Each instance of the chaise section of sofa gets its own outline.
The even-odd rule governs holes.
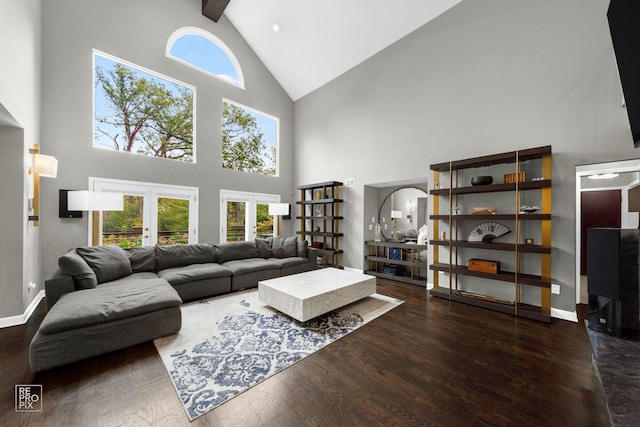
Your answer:
[[[62,257],[65,261],[59,263],[72,278],[74,289],[70,290],[70,283],[61,272],[45,282],[47,301],[52,296],[52,302],[48,302],[48,312],[31,342],[29,356],[31,369],[35,372],[124,348],[175,333],[181,329],[181,298],[169,283],[152,272],[133,272],[127,255],[119,247],[96,247],[83,250],[89,262],[80,256],[90,266],[88,271],[77,258],[78,252],[69,253]],[[88,280],[80,286],[74,280],[79,276]],[[69,257],[76,263],[75,270],[69,268]],[[96,275],[95,285],[90,278],[89,269]],[[100,266],[108,259],[109,265]]]

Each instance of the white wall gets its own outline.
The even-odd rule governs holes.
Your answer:
[[[3,239],[0,248],[0,318],[22,315],[29,304],[41,289],[39,259],[40,255],[39,230],[27,222],[27,200],[32,180],[27,174],[27,165],[30,160],[27,149],[40,142],[43,150],[47,150],[48,144],[40,141],[39,125],[40,119],[40,56],[41,52],[40,31],[40,0],[0,0],[0,144],[2,152],[0,190],[0,233]],[[28,291],[27,284],[31,281],[36,282],[40,288]]]
[[[561,285],[561,295],[552,295],[552,308],[574,312],[575,305],[575,165],[619,159],[640,157],[632,142],[626,112],[621,106],[622,94],[606,19],[607,0],[485,0],[465,1],[370,59],[295,103],[296,164],[308,166],[296,169],[295,182],[300,184],[353,177],[359,185],[344,193],[347,209],[343,212],[346,218],[363,218],[363,204],[350,204],[348,198],[361,199],[368,183],[402,180],[423,175],[432,181],[428,164],[552,144],[553,170],[552,279]],[[365,232],[359,221],[345,221],[344,265],[362,269]]]

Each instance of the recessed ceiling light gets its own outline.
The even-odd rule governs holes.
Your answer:
[[[617,173],[602,173],[604,174],[600,174],[592,175],[588,176],[589,179],[610,179],[618,177],[620,175]]]
[[[272,28],[274,32],[279,32],[280,28],[278,24],[276,23],[277,24],[273,24]]]

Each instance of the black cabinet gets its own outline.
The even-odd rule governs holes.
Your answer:
[[[640,271],[639,267],[640,245],[640,231],[635,229],[592,228],[587,230],[587,268],[589,303],[589,325],[591,329],[617,336],[636,335],[640,330]]]

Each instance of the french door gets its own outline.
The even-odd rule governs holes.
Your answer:
[[[257,237],[264,238],[278,234],[272,217],[268,213],[268,203],[280,203],[280,196],[271,194],[261,194],[235,191],[221,190],[220,219],[221,232],[220,237],[220,242],[245,241],[253,240]]]
[[[90,178],[89,188],[94,191],[103,191],[124,194],[124,211],[101,211],[96,219],[89,221],[90,234],[90,244],[97,244],[101,245],[116,244],[122,247],[141,246],[149,246],[157,244],[166,245],[181,243],[197,243],[198,213],[198,188],[96,178]]]

